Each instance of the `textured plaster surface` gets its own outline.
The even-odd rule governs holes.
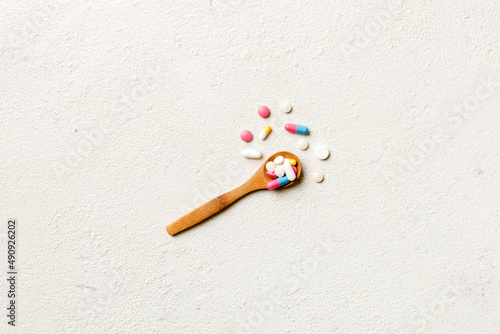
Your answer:
[[[18,326],[14,329],[6,325],[5,311],[1,311],[0,333],[500,333],[500,4],[496,1],[233,1],[229,0],[177,1],[48,1],[3,1],[0,5],[0,162],[1,273],[6,271],[6,219],[17,218],[19,243]],[[249,195],[209,221],[173,239],[165,231],[165,226],[205,201],[244,182],[262,162],[244,160],[238,153],[245,147],[257,147],[267,156],[279,150],[292,150],[303,161],[304,177],[300,184],[283,191],[263,191]],[[294,148],[299,136],[286,133],[282,128],[286,121],[310,126],[310,149],[303,152]],[[275,129],[263,144],[256,138],[248,145],[239,139],[240,130],[249,129],[256,133],[268,123]],[[313,150],[322,143],[332,151],[329,160],[315,160]],[[288,115],[276,110],[281,100],[288,99],[295,109]],[[256,110],[263,103],[271,108],[270,119],[259,119]],[[1,279],[0,306],[5,310],[7,284]],[[314,184],[311,174],[324,169],[325,182]]]

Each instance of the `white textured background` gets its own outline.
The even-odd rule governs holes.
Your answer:
[[[6,310],[2,311],[0,332],[33,333],[500,333],[500,4],[496,1],[272,1],[212,0],[194,1],[12,1],[0,4],[0,165],[1,273],[6,271],[6,220],[14,216],[19,222],[19,290],[18,327],[14,330],[6,325]],[[255,146],[268,155],[282,149],[297,152],[305,169],[303,182],[285,191],[253,193],[213,219],[174,238],[165,233],[165,226],[201,203],[244,182],[262,161],[245,161],[238,153],[244,146]],[[294,149],[298,136],[286,133],[281,126],[288,121],[310,126],[310,149],[304,152]],[[238,136],[245,127],[257,133],[268,122],[275,128],[265,143],[244,144]],[[324,162],[314,158],[312,149],[320,143],[330,146],[331,156]],[[294,105],[293,113],[284,115],[276,108],[284,97]],[[257,117],[256,109],[264,103],[273,111],[268,121]],[[316,185],[309,176],[316,169],[325,169],[325,182]],[[1,309],[7,306],[5,279],[0,285]]]

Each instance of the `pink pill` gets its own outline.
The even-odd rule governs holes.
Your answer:
[[[241,132],[240,136],[243,141],[247,142],[251,141],[253,137],[252,133],[248,130],[245,130]]]
[[[295,174],[297,174],[297,168],[296,167],[292,165],[292,168]]]
[[[259,106],[258,113],[261,117],[265,118],[269,116],[270,112],[269,108],[266,106],[261,106],[260,108]]]
[[[271,172],[266,172],[267,175],[272,179],[277,179],[277,177],[275,173]]]

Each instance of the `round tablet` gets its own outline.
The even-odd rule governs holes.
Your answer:
[[[320,146],[316,148],[315,152],[315,156],[319,159],[323,160],[327,158],[328,158],[329,154],[329,149],[325,146]]]
[[[314,181],[318,183],[323,181],[324,177],[322,172],[318,171],[317,171],[315,172],[314,172],[312,176]]]
[[[285,175],[285,171],[283,167],[281,166],[277,166],[274,172],[278,177],[283,177]]]
[[[274,159],[274,163],[277,165],[283,164],[284,160],[284,157],[283,156],[279,156]]]
[[[276,168],[276,164],[275,166],[274,162],[270,161],[266,163],[266,170],[270,172],[274,172]]]
[[[285,113],[289,113],[291,111],[292,107],[292,106],[289,101],[285,101],[280,104],[280,109]]]
[[[269,108],[266,106],[261,106],[260,108],[259,106],[258,113],[261,117],[265,118],[269,116],[270,112]]]
[[[308,148],[308,144],[309,145],[307,140],[306,139],[302,139],[297,142],[297,147],[302,150],[306,150]]]
[[[251,141],[253,137],[252,133],[248,130],[245,130],[241,132],[240,136],[243,141],[247,142]]]

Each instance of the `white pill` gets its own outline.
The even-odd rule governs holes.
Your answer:
[[[283,168],[287,177],[289,181],[294,181],[296,178],[296,176],[293,170],[292,166],[288,160],[286,160],[283,165]]]
[[[283,167],[281,166],[277,166],[274,172],[278,177],[283,177],[285,175],[285,171]]]
[[[280,105],[280,109],[285,113],[289,113],[291,111],[292,107],[292,105],[287,101],[283,101]]]
[[[274,162],[270,161],[266,163],[266,170],[270,172],[273,172],[276,168],[276,164],[275,166]]]
[[[297,142],[297,147],[302,150],[306,150],[308,148],[308,144],[309,145],[307,140],[306,139],[302,139]]]
[[[328,158],[329,154],[329,149],[325,146],[320,146],[316,148],[315,152],[315,156],[319,159],[323,160],[327,158]]]
[[[255,149],[251,148],[246,148],[248,149],[244,149],[241,153],[245,158],[258,159],[259,159],[262,157],[262,153],[259,151]]]
[[[283,156],[279,156],[274,159],[274,163],[277,165],[283,164],[284,160],[284,157]]]
[[[323,173],[319,171],[317,171],[313,173],[313,177],[312,175],[314,181],[318,183],[322,182],[324,178]]]

